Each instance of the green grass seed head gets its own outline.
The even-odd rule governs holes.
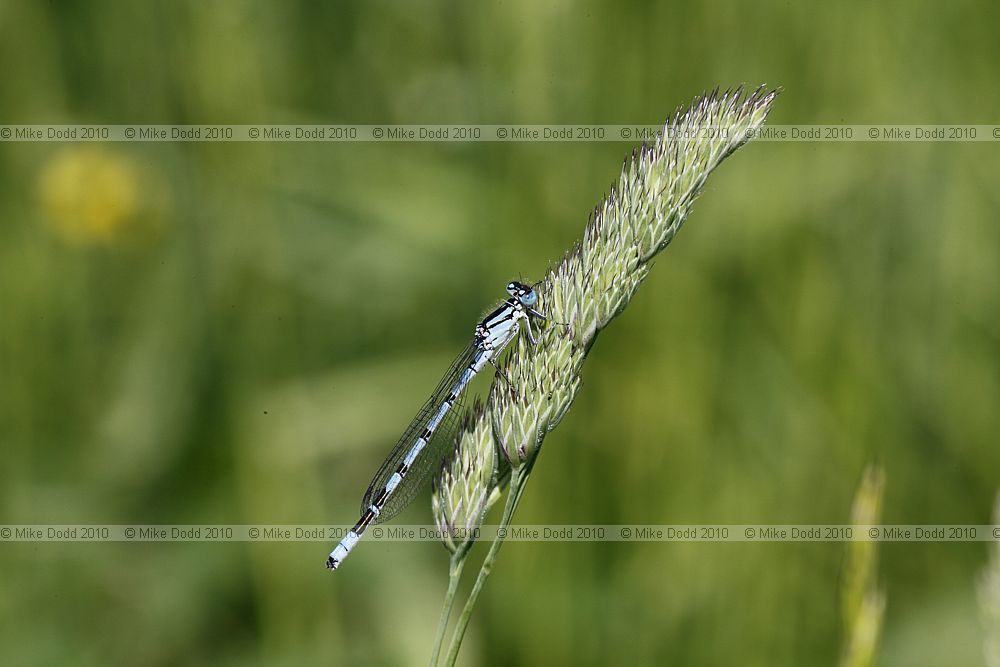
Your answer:
[[[491,399],[494,430],[500,449],[514,468],[532,460],[545,435],[557,426],[579,391],[582,362],[598,333],[623,311],[647,275],[652,258],[669,244],[683,223],[709,174],[727,157],[749,140],[763,123],[777,93],[760,88],[747,95],[740,88],[720,94],[716,92],[697,98],[690,106],[676,113],[653,143],[644,145],[626,160],[621,176],[601,205],[591,214],[582,241],[546,274],[539,287],[539,310],[549,318],[534,348],[520,338],[503,367],[510,382],[495,381]]]
[[[439,475],[434,479],[432,494],[432,509],[436,524],[443,537],[443,542],[447,549],[454,553],[471,543],[474,532],[481,526],[484,516],[499,496],[497,485],[498,463],[488,410],[478,399],[463,417],[451,455],[447,458]]]
[[[444,469],[434,494],[435,516],[444,533],[483,520],[479,507],[488,508],[497,497],[509,471],[509,487],[500,527],[509,525],[545,435],[561,422],[581,387],[581,366],[598,333],[623,311],[649,271],[649,261],[669,243],[682,224],[707,177],[727,156],[751,138],[765,119],[777,92],[759,89],[745,96],[742,89],[703,96],[669,120],[655,142],[633,153],[604,203],[591,214],[582,241],[553,266],[538,285],[538,310],[548,319],[537,327],[535,346],[519,336],[493,384],[488,411],[474,410],[451,464]],[[488,551],[453,634],[447,664],[454,665],[470,616],[504,539],[499,533]],[[441,638],[449,617],[453,595],[471,540],[445,539],[453,555],[450,581],[438,634]],[[501,475],[493,475],[488,487],[481,463],[492,446],[500,448],[493,460],[505,465]]]

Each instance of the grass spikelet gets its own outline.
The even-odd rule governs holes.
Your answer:
[[[842,667],[868,667],[873,665],[885,607],[886,595],[878,583],[878,543],[873,541],[852,541],[847,544],[848,549],[841,586],[841,603],[845,636],[841,662]],[[884,474],[880,466],[872,465],[866,469],[854,500],[851,519],[854,525],[874,525],[880,522],[882,500],[884,485]]]

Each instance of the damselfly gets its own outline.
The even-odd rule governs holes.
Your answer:
[[[408,505],[433,471],[438,469],[454,433],[458,412],[452,409],[472,379],[490,362],[496,367],[494,360],[517,335],[523,321],[530,343],[535,344],[530,318],[535,317],[545,321],[545,316],[533,308],[538,298],[534,288],[512,280],[506,288],[510,298],[478,324],[472,341],[451,366],[432,395],[417,414],[374,476],[363,498],[360,519],[330,554],[326,562],[328,569],[337,569],[372,523],[387,521]]]

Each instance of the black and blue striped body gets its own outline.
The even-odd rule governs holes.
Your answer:
[[[336,569],[351,551],[371,524],[390,519],[409,503],[440,463],[449,444],[448,439],[457,420],[453,408],[473,378],[517,336],[523,320],[533,341],[528,315],[542,316],[531,308],[537,298],[533,289],[513,281],[507,288],[512,297],[483,319],[477,327],[473,341],[451,366],[434,393],[414,419],[373,478],[362,503],[361,518],[329,555],[326,564],[329,569]]]

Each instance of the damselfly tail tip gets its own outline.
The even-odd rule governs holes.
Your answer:
[[[335,570],[340,566],[340,562],[332,557],[334,556],[329,556],[326,562],[326,568],[330,570]]]

